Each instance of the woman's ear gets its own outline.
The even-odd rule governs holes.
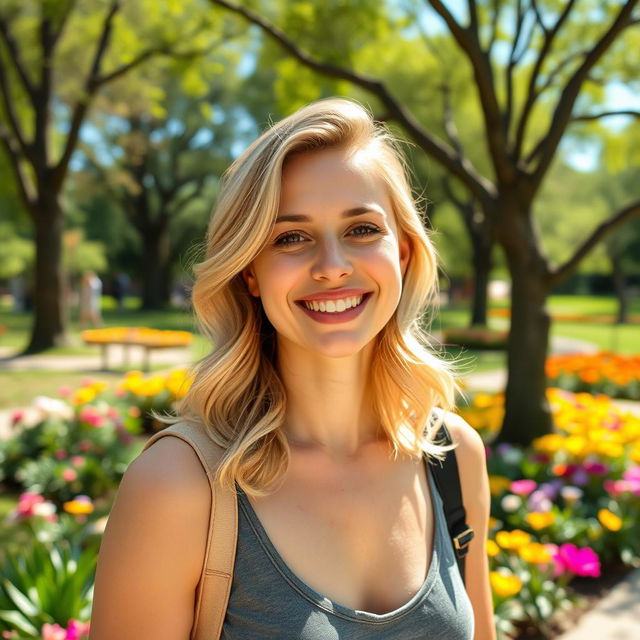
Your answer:
[[[402,277],[404,279],[407,267],[411,257],[412,251],[412,243],[408,235],[404,232],[400,230],[399,249],[399,254]]]
[[[251,295],[255,297],[260,297],[259,287],[252,267],[249,265],[242,270],[241,275]]]

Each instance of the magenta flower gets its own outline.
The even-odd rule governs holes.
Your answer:
[[[520,479],[512,482],[510,487],[512,492],[518,495],[525,496],[529,494],[537,488],[537,484],[534,480],[528,479]]]
[[[609,470],[608,466],[601,462],[597,461],[586,461],[582,464],[584,469],[588,474],[601,476],[607,474]]]
[[[600,577],[600,561],[598,556],[590,547],[579,548],[570,543],[564,543],[558,547],[553,557],[556,568],[561,570],[561,572],[569,572],[579,576]]]

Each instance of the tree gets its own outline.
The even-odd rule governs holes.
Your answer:
[[[299,46],[294,37],[256,12],[226,0],[210,0],[213,4],[235,13],[258,27],[300,63],[320,74],[349,81],[376,98],[389,117],[399,123],[417,145],[465,187],[496,231],[496,239],[504,251],[512,281],[511,326],[508,348],[508,379],[505,394],[505,414],[500,439],[525,444],[551,430],[551,417],[546,395],[545,362],[548,350],[550,319],[544,304],[553,287],[574,272],[581,260],[610,232],[640,214],[640,199],[630,202],[601,222],[580,243],[572,255],[562,265],[550,265],[541,245],[531,210],[561,142],[575,121],[608,117],[612,112],[599,109],[602,92],[596,89],[611,78],[624,77],[638,67],[638,16],[635,12],[639,0],[605,3],[567,1],[563,3],[522,0],[514,3],[467,0],[464,21],[450,3],[434,0],[425,3],[432,12],[423,19],[439,18],[466,60],[473,77],[483,124],[485,152],[490,160],[489,170],[481,173],[462,139],[449,140],[431,133],[379,78],[354,70],[351,66],[322,59]],[[615,70],[605,56],[612,49],[615,56],[621,50],[628,55],[624,65]],[[416,76],[416,87],[424,78]]]
[[[40,351],[65,341],[65,315],[63,305],[62,245],[64,218],[61,196],[75,149],[92,101],[101,89],[130,73],[149,59],[162,54],[190,58],[201,51],[196,44],[198,33],[208,20],[195,10],[197,3],[189,3],[184,7],[171,3],[161,6],[153,2],[124,3],[119,0],[98,3],[90,0],[10,0],[3,3],[0,15],[0,141],[9,160],[22,201],[32,220],[35,231],[35,315],[28,352]]]
[[[204,90],[189,94],[177,75],[167,82],[161,109],[155,116],[144,109],[129,108],[116,114],[113,104],[103,101],[101,105],[100,152],[99,157],[88,144],[81,146],[88,160],[87,173],[93,175],[91,190],[109,194],[111,201],[121,207],[136,233],[140,244],[140,274],[142,278],[142,309],[161,309],[168,304],[173,269],[185,244],[197,237],[203,237],[219,176],[232,159],[231,150],[235,132],[235,122],[232,108],[224,102],[231,93],[223,90],[224,79],[220,79],[220,87],[213,90],[205,83]]]

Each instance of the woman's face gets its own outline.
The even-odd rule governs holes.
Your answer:
[[[242,273],[251,294],[260,297],[265,313],[277,332],[279,341],[290,341],[306,349],[331,357],[343,357],[359,351],[379,333],[393,315],[400,299],[403,278],[410,255],[410,243],[406,237],[400,238],[385,185],[365,152],[354,153],[339,148],[296,154],[288,159],[283,170],[281,197],[277,220],[266,247]],[[302,298],[319,299],[320,310],[307,310]],[[361,300],[357,307],[344,309],[339,301],[327,303],[328,298],[348,300],[347,306]]]

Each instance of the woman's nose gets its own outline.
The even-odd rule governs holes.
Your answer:
[[[343,277],[350,274],[353,270],[351,262],[345,250],[338,241],[333,240],[318,242],[318,248],[313,262],[312,271],[312,277],[322,279],[334,279]]]

